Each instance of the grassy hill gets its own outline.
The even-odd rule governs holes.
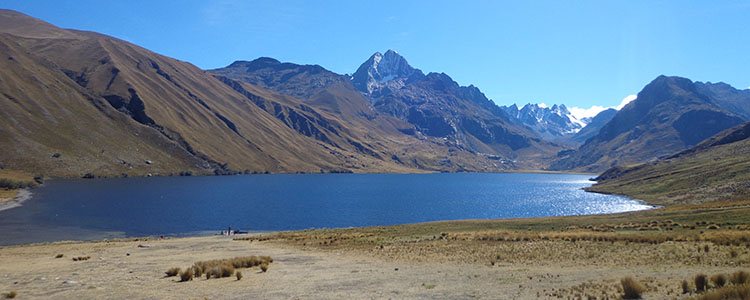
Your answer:
[[[715,201],[732,201],[747,200],[750,195],[750,138],[750,123],[746,123],[722,132],[687,150],[663,159],[653,162],[622,167],[614,167],[604,172],[596,179],[600,182],[587,189],[590,191],[625,195],[659,205],[704,203]]]

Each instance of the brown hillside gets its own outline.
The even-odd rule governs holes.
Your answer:
[[[7,168],[52,176],[77,177],[89,173],[96,175],[141,175],[149,173],[165,175],[185,171],[201,173],[243,170],[258,172],[339,172],[499,171],[512,167],[437,138],[409,135],[401,132],[409,125],[398,119],[376,114],[363,97],[351,89],[330,88],[305,97],[298,95],[283,95],[257,86],[204,71],[188,63],[163,56],[118,39],[96,33],[62,29],[17,12],[0,10],[0,131],[0,161]]]

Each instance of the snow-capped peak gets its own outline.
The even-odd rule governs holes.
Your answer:
[[[382,54],[379,52],[374,53],[367,61],[363,63],[351,77],[352,82],[357,89],[366,94],[372,94],[383,87],[388,82],[407,78],[416,72],[422,72],[409,65],[406,59],[393,50],[389,50]]]
[[[515,104],[509,107],[501,106],[506,114],[532,129],[544,137],[557,137],[576,133],[586,125],[586,123],[572,115],[566,106],[562,104],[555,104],[550,107],[543,103],[533,104],[529,103],[519,109]]]

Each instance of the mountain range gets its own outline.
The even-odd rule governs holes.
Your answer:
[[[601,128],[605,124],[616,114],[617,110],[613,108],[605,109],[593,117],[584,117],[579,119],[572,114],[564,104],[556,104],[551,107],[541,104],[531,104],[529,103],[520,108],[515,104],[501,107],[511,118],[515,118],[517,121],[526,126],[545,139],[563,144],[567,146],[578,146],[590,137],[596,134]]]
[[[639,199],[647,200],[651,203],[664,205],[671,204],[692,204],[716,201],[737,201],[746,200],[750,192],[750,158],[750,121],[726,130],[688,149],[667,157],[651,162],[638,164],[633,166],[620,166],[609,169],[595,179],[599,182],[588,189],[595,192],[624,194]]]
[[[559,160],[552,163],[551,170],[574,170],[588,172],[600,172],[617,165],[626,165],[648,161],[673,154],[693,146],[717,133],[747,121],[743,114],[750,106],[750,98],[748,94],[724,84],[715,85],[702,83],[679,77],[659,76],[640,91],[636,99],[625,106],[604,126],[575,151],[568,152]],[[716,90],[716,93],[706,93],[708,89]]]
[[[0,159],[0,163],[8,168],[59,177],[140,175],[326,172],[486,172],[541,169],[599,172],[618,164],[638,163],[682,151],[723,130],[750,119],[750,90],[737,90],[726,84],[693,82],[685,78],[660,76],[644,88],[635,100],[620,110],[608,109],[591,118],[576,119],[565,105],[498,106],[473,85],[461,86],[445,73],[423,73],[394,50],[373,54],[351,75],[332,72],[319,65],[301,65],[264,57],[249,61],[238,60],[223,68],[206,70],[103,34],[61,28],[14,11],[0,9]]]

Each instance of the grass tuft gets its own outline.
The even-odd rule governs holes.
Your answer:
[[[718,288],[725,286],[728,281],[727,275],[723,274],[717,274],[710,277],[711,281],[714,285],[716,287],[720,287]]]
[[[681,289],[682,287],[683,294],[687,294],[691,292],[690,286],[687,280],[683,280],[681,284]]]
[[[750,273],[749,273],[745,271],[737,271],[730,276],[730,282],[735,285],[740,285],[750,283]]]
[[[194,273],[193,268],[187,268],[187,269],[179,273],[180,277],[180,282],[184,282],[192,280],[194,276]]]
[[[642,298],[641,294],[647,289],[641,285],[641,284],[630,277],[626,277],[621,280],[621,284],[623,289],[623,294],[622,299],[640,299]]]
[[[181,269],[179,268],[170,268],[169,270],[165,272],[166,276],[168,277],[177,276],[180,272]]]
[[[694,299],[698,300],[745,300],[750,299],[750,284],[744,284],[742,285],[735,285],[727,286],[713,290],[704,294]]]
[[[242,279],[242,277],[243,277],[241,272],[239,271],[237,271],[235,275],[238,281]]]
[[[9,299],[13,299],[13,298],[17,297],[18,293],[15,291],[11,291],[9,292],[4,294],[5,298]]]
[[[705,292],[708,288],[708,279],[706,275],[701,273],[702,274],[697,274],[694,278],[695,287],[697,292]]]

